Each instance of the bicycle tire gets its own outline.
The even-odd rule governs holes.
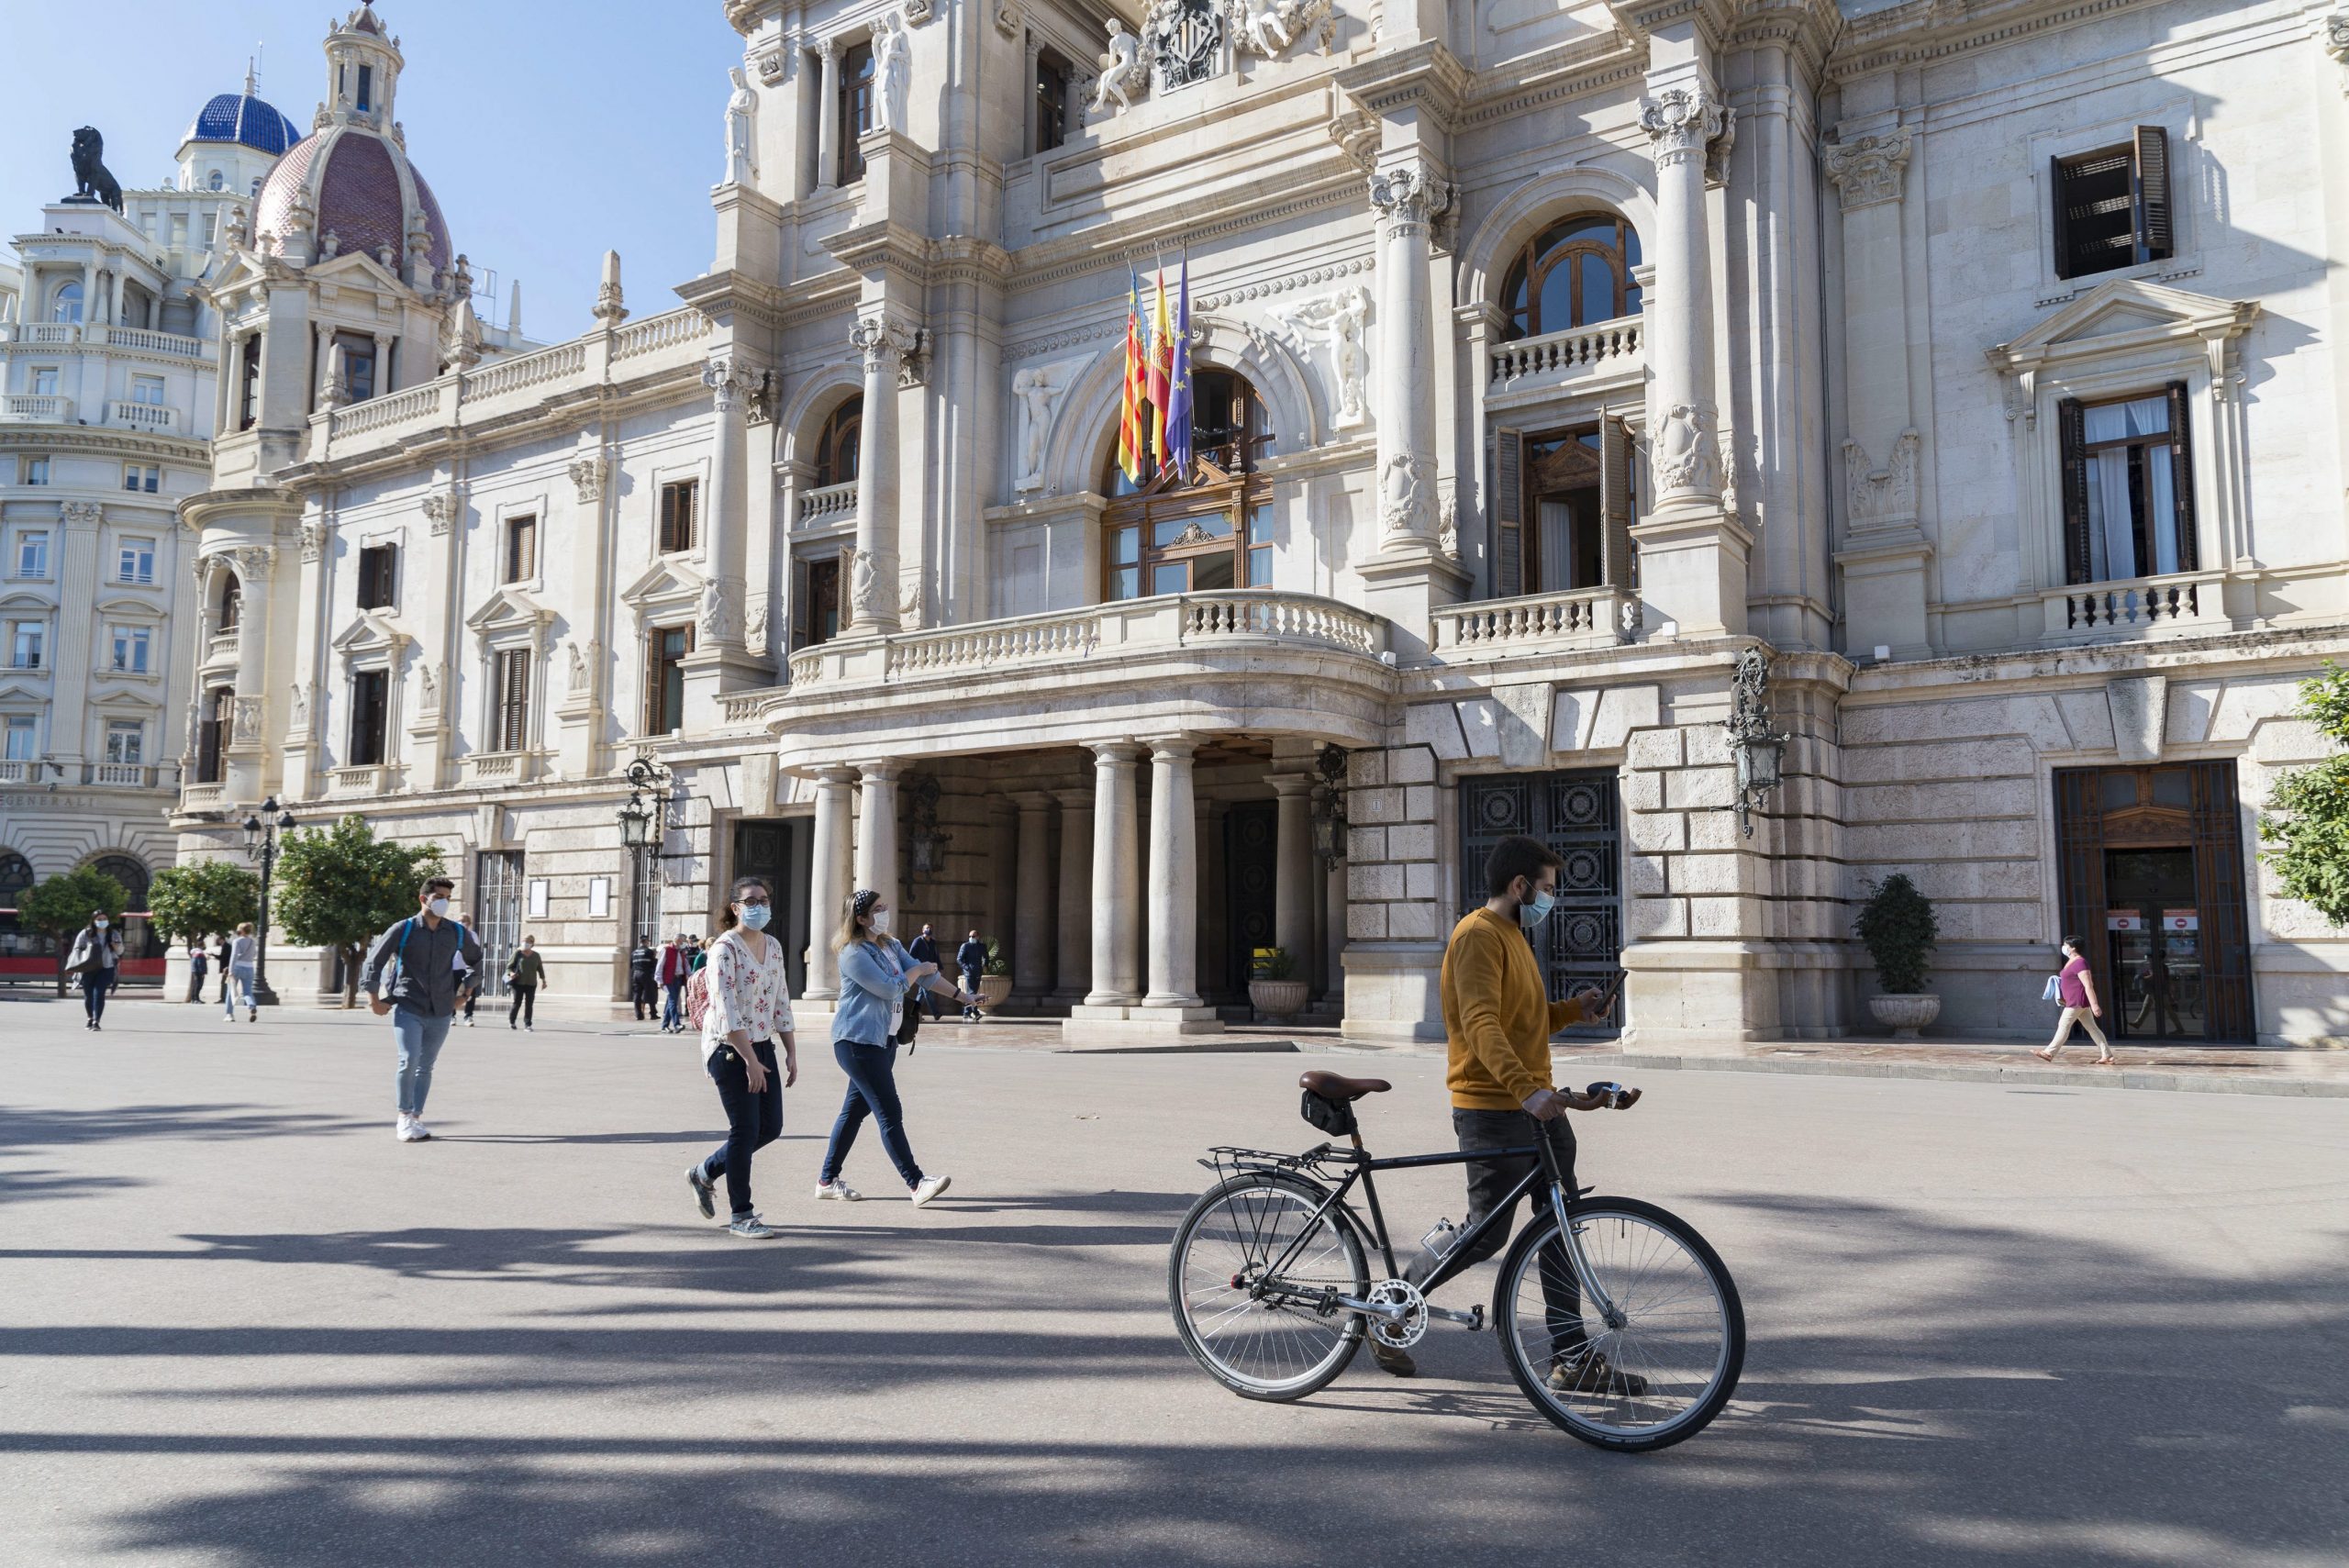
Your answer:
[[[1520,1327],[1530,1273],[1539,1298],[1542,1248],[1551,1247],[1553,1261],[1565,1259],[1555,1218],[1545,1211],[1519,1236],[1503,1259],[1491,1314],[1506,1362],[1524,1396],[1546,1418],[1576,1439],[1615,1452],[1647,1452],[1671,1446],[1702,1431],[1734,1396],[1747,1343],[1742,1301],[1725,1264],[1693,1226],[1657,1206],[1630,1198],[1593,1197],[1575,1203],[1569,1211],[1597,1273],[1631,1320],[1620,1330],[1603,1327],[1588,1340],[1622,1370],[1649,1379],[1649,1396],[1628,1397],[1610,1392],[1553,1391],[1549,1385],[1555,1329],[1543,1310],[1537,1351]],[[1664,1418],[1643,1422],[1637,1418],[1642,1405],[1661,1411],[1670,1398],[1655,1390],[1660,1380],[1686,1388],[1683,1366],[1695,1367],[1709,1353],[1707,1380]],[[1711,1293],[1714,1344],[1703,1342],[1703,1299],[1687,1281],[1699,1276]],[[1684,1253],[1677,1282],[1662,1275],[1659,1262],[1669,1252],[1657,1240],[1665,1237]],[[1601,1406],[1630,1407],[1630,1420],[1601,1421],[1589,1413]],[[1614,1247],[1605,1233],[1609,1221],[1632,1244]],[[1647,1341],[1631,1332],[1643,1320],[1655,1329]],[[1642,1299],[1642,1290],[1672,1293]]]
[[[1301,1260],[1329,1277],[1315,1280],[1361,1298],[1369,1288],[1367,1256],[1356,1218],[1341,1204],[1305,1225],[1330,1190],[1299,1175],[1255,1171],[1226,1180],[1199,1196],[1179,1225],[1169,1258],[1169,1303],[1185,1351],[1220,1384],[1243,1397],[1282,1403],[1303,1398],[1330,1385],[1351,1362],[1365,1332],[1360,1314],[1325,1315],[1246,1299],[1221,1280],[1268,1262],[1301,1233],[1307,1238]],[[1325,1227],[1333,1239],[1326,1249],[1311,1235]],[[1193,1251],[1220,1248],[1225,1255],[1211,1262]],[[1332,1248],[1341,1256],[1342,1277],[1328,1265]],[[1299,1229],[1284,1232],[1276,1222],[1286,1217]],[[1217,1217],[1227,1217],[1224,1230],[1212,1229]],[[1251,1194],[1263,1200],[1250,1212]]]

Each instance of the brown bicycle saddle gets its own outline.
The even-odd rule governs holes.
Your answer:
[[[1334,1101],[1350,1102],[1370,1094],[1390,1091],[1391,1084],[1386,1080],[1352,1078],[1328,1071],[1315,1070],[1304,1073],[1299,1079],[1300,1088]]]

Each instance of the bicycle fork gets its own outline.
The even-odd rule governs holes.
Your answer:
[[[1628,1319],[1598,1278],[1566,1206],[1564,1181],[1557,1167],[1555,1155],[1545,1136],[1539,1140],[1540,1159],[1547,1177],[1552,1208],[1575,1278],[1588,1301],[1611,1331],[1621,1331]]]

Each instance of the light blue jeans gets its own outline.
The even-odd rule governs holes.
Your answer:
[[[428,1016],[397,1006],[392,1013],[394,1030],[400,1052],[396,1079],[399,1111],[420,1118],[429,1089],[434,1065],[453,1022],[453,1015]]]
[[[231,964],[223,991],[226,1016],[232,1020],[235,1017],[240,1004],[250,1012],[254,1010],[254,989],[256,979],[256,967],[251,964]]]

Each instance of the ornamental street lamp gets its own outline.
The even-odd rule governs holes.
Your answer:
[[[1736,810],[1742,837],[1753,837],[1752,814],[1783,781],[1783,754],[1790,737],[1771,728],[1771,711],[1765,699],[1771,661],[1760,648],[1748,648],[1740,655],[1732,684],[1733,714],[1724,722],[1736,767]]]
[[[625,773],[632,791],[617,813],[621,843],[628,852],[630,875],[632,926],[630,940],[642,933],[648,916],[658,912],[646,909],[646,861],[659,843],[665,826],[672,777],[666,766],[651,758],[638,758],[629,763]]]
[[[270,890],[273,868],[279,854],[277,840],[280,831],[291,831],[298,825],[290,811],[283,811],[273,795],[262,802],[257,814],[248,817],[242,825],[248,856],[260,866],[261,886],[255,973],[252,999],[255,1006],[274,1006],[278,1000],[269,984],[266,966],[270,924]]]
[[[1316,767],[1320,778],[1313,786],[1310,804],[1314,853],[1326,862],[1345,859],[1347,821],[1345,783],[1349,753],[1335,744],[1325,744],[1317,755]]]

